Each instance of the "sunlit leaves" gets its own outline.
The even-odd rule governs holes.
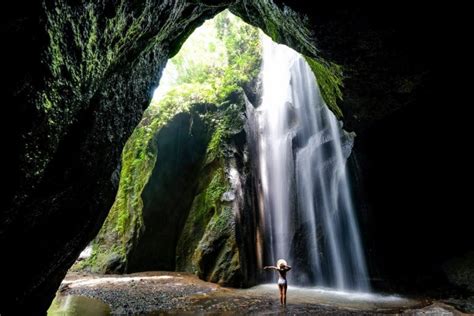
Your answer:
[[[162,81],[167,87],[167,92],[156,105],[164,112],[166,107],[170,107],[176,110],[180,109],[184,111],[188,109],[189,105],[198,102],[205,102],[219,104],[226,100],[231,92],[245,85],[258,75],[261,58],[258,30],[242,21],[225,10],[213,19],[208,21],[191,35],[176,56],[170,60],[170,64],[162,77]]]

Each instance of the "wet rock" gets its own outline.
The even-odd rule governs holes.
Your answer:
[[[234,200],[235,198],[235,193],[231,191],[227,191],[226,193],[225,191],[221,198],[221,201],[224,202],[230,202]]]
[[[116,254],[112,254],[109,258],[105,265],[105,273],[109,274],[120,273],[124,271],[124,264],[121,257]]]

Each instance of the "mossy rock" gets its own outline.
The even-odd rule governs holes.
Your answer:
[[[230,286],[239,286],[238,281],[238,277],[240,274],[240,262],[238,249],[235,238],[235,216],[231,207],[227,205],[222,208],[220,212],[215,214],[206,228],[205,234],[200,241],[194,253],[192,260],[193,266],[197,269],[196,273],[202,279]]]
[[[205,180],[202,184],[203,188],[201,193],[196,196],[177,245],[177,269],[190,272],[197,272],[192,263],[192,259],[194,252],[206,230],[208,223],[221,206],[220,200],[222,195],[227,189],[228,185],[226,182],[224,171],[222,167],[212,163],[209,168],[205,168],[202,173]]]

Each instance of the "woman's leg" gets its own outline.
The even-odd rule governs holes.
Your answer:
[[[284,304],[283,301],[284,286],[282,284],[278,284],[280,296],[280,302],[282,306]]]
[[[287,288],[287,284],[284,284],[283,289],[283,304],[286,305],[286,300]]]

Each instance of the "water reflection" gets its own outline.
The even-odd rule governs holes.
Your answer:
[[[110,315],[111,311],[110,307],[102,301],[84,296],[66,295],[67,296],[57,295],[53,301],[47,313],[48,316],[73,316],[77,316],[98,315],[96,316]]]

